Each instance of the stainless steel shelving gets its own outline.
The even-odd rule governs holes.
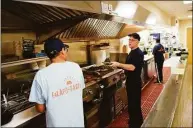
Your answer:
[[[1,68],[5,68],[14,66],[19,65],[31,63],[41,61],[50,59],[47,57],[39,57],[37,58],[26,59],[15,61],[3,63],[1,63]]]

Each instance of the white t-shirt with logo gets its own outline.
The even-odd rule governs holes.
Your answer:
[[[53,63],[51,64],[47,67],[38,71],[34,79],[31,90],[29,100],[31,102],[35,102],[39,104],[45,104],[46,106],[46,121],[47,127],[84,127],[84,123],[83,104],[82,96],[83,88],[85,88],[85,86],[83,74],[81,69],[78,64],[71,62],[67,61],[63,63]]]

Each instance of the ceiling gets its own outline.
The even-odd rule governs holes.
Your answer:
[[[192,3],[188,4],[184,4],[183,1],[150,1],[163,11],[172,16],[174,16],[178,18],[180,20],[188,19],[192,19],[193,18],[189,18],[188,15],[192,15],[192,11],[188,11],[188,10],[192,10]],[[188,0],[190,1],[192,0]]]

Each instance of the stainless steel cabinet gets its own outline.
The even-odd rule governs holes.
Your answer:
[[[151,65],[152,65],[151,69],[152,73],[152,78],[156,73],[155,66],[155,62],[153,57],[151,60]]]
[[[152,58],[148,60],[147,63],[147,69],[148,79],[151,79],[155,74],[155,65],[154,58]]]
[[[142,88],[144,84],[145,86],[146,80],[146,76],[145,71],[146,73],[145,64],[142,69],[141,74],[142,86]]]
[[[149,80],[152,76],[152,68],[151,59],[147,61],[147,74]]]
[[[151,58],[149,59],[144,62],[144,66],[143,66],[141,75],[142,83],[142,88],[155,74],[155,65],[154,58]]]

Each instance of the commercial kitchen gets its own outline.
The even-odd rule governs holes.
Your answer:
[[[126,77],[123,69],[110,66],[111,62],[116,61],[121,63],[125,63],[126,58],[131,50],[128,45],[129,39],[128,35],[132,33],[138,33],[141,38],[139,47],[144,53],[144,63],[141,74],[142,84],[142,104],[141,104],[144,121],[142,127],[192,127],[192,109],[192,24],[192,18],[183,17],[175,10],[172,14],[167,12],[168,7],[172,5],[187,10],[184,14],[192,16],[192,1],[108,1],[42,1],[2,0],[2,4],[1,13],[2,17],[1,24],[1,127],[46,127],[45,113],[36,112],[35,103],[29,102],[28,100],[33,79],[36,73],[47,66],[51,63],[44,50],[44,42],[50,38],[57,38],[69,45],[68,60],[77,63],[81,68],[83,73],[86,86],[83,91],[83,102],[85,121],[85,126],[89,128],[94,127],[127,127],[128,114],[127,109]],[[154,83],[157,75],[154,58],[152,51],[156,39],[159,39],[166,51],[164,55],[165,59],[163,71],[164,80],[162,85]],[[160,4],[163,8],[159,8]]]

